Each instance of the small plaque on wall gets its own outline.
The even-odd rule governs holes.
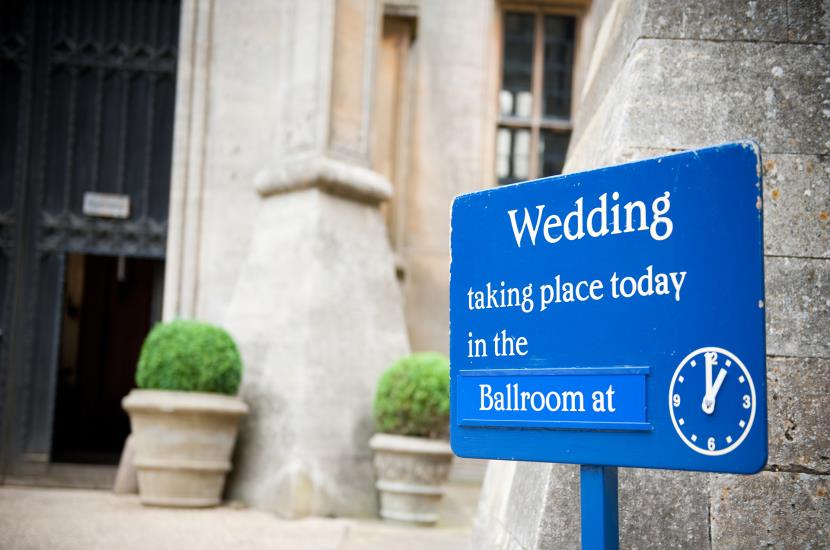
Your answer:
[[[115,194],[91,192],[85,192],[83,203],[83,214],[87,216],[125,219],[129,217],[130,209],[130,199],[128,195]]]

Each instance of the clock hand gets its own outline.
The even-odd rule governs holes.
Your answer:
[[[714,406],[714,398],[710,396],[713,394],[712,372],[712,367],[717,364],[717,354],[714,352],[707,352],[704,354],[705,360],[705,391],[701,405],[702,410],[708,414],[712,413]]]
[[[704,397],[702,404],[702,410],[707,414],[711,414],[714,412],[716,401],[716,397],[725,378],[727,373],[725,369],[720,369],[711,391],[707,392]]]
[[[717,364],[717,354],[713,352],[707,352],[703,355],[705,356],[705,379],[706,385],[705,394],[709,395],[712,391],[713,386],[712,381],[712,367]]]
[[[721,368],[714,383],[714,385],[710,396],[713,401],[715,400],[721,386],[726,376],[727,372],[725,369]]]

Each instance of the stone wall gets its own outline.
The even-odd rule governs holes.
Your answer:
[[[168,251],[164,306],[165,318],[194,317],[226,326],[240,344],[246,368],[242,394],[253,410],[243,429],[229,495],[284,515],[323,514],[366,515],[375,509],[367,440],[373,429],[369,408],[377,374],[397,356],[411,349],[446,351],[448,347],[449,207],[454,195],[483,187],[492,181],[492,154],[495,126],[493,78],[497,75],[496,4],[474,0],[249,1],[183,0]],[[407,182],[394,181],[405,209],[403,237],[396,251],[405,271],[400,288],[395,285],[393,263],[375,199],[355,201],[330,181],[315,189],[315,175],[334,160],[357,170],[371,166],[371,88],[384,6],[414,18],[407,102],[411,109],[411,130],[406,134]],[[319,385],[321,397],[338,388],[342,415],[324,406],[316,417],[303,414],[304,402]],[[294,187],[289,193],[257,192],[257,180],[267,188]],[[328,414],[337,421],[324,424]]]
[[[494,147],[495,118],[491,111],[497,102],[489,96],[492,63],[497,60],[498,50],[493,49],[495,4],[476,0],[421,0],[417,4],[417,35],[414,42],[414,85],[412,89],[413,122],[410,135],[410,173],[403,204],[405,222],[403,236],[397,251],[404,270],[403,286],[406,303],[407,326],[413,349],[448,352],[448,335],[449,225],[447,221],[451,202],[456,195],[489,186],[494,181],[488,152]]]
[[[273,154],[279,103],[274,91],[279,85],[279,74],[273,61],[279,54],[279,44],[273,37],[282,13],[276,4],[265,2],[218,2],[214,0],[183,0],[182,4],[174,131],[173,163],[165,282],[164,317],[194,317],[223,324],[253,230],[253,225],[260,202],[253,186],[255,175]],[[264,66],[263,59],[272,60]]]
[[[830,4],[827,0],[741,1],[620,0],[594,3],[586,28],[599,28],[587,72],[566,170],[572,172],[735,139],[752,138],[760,144],[764,162],[764,202],[769,430],[769,463],[763,472],[754,476],[719,475],[626,469],[620,471],[620,516],[621,548],[818,548],[830,545],[830,435],[824,415],[830,408],[830,141]],[[475,536],[476,548],[579,548],[578,468],[566,465],[492,463],[486,477]]]

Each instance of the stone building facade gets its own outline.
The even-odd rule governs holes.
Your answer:
[[[630,546],[704,544],[727,546],[748,536],[760,544],[794,530],[810,541],[812,525],[826,518],[826,431],[820,430],[824,373],[826,360],[828,223],[827,2],[699,2],[694,5],[669,1],[524,2],[392,0],[383,3],[352,1],[263,4],[186,1],[181,54],[176,132],[173,181],[165,314],[195,316],[226,324],[240,340],[248,369],[243,395],[255,408],[241,446],[231,494],[285,515],[368,513],[373,505],[365,440],[371,432],[368,410],[373,379],[387,362],[407,349],[446,349],[448,230],[444,215],[454,195],[498,182],[500,112],[506,12],[567,14],[577,20],[571,84],[573,131],[566,170],[575,171],[738,138],[757,139],[765,159],[771,451],[768,471],[754,478],[632,471],[622,473],[623,543]],[[536,547],[576,540],[574,467],[493,463],[485,487],[478,542]],[[308,437],[336,417],[336,407],[311,416],[303,406],[313,394],[347,382],[348,410],[316,437]],[[741,522],[772,499],[791,502],[799,512],[760,526]],[[636,530],[626,527],[629,516],[655,518]],[[680,499],[683,512],[665,518],[660,511]]]
[[[243,430],[229,495],[285,516],[373,514],[376,506],[368,440],[373,430],[370,408],[375,381],[384,367],[407,350],[448,350],[449,205],[455,195],[495,184],[501,74],[503,5],[482,0],[318,0],[294,2],[187,0],[183,3],[164,311],[165,318],[194,317],[225,325],[239,341],[245,364],[242,394],[253,410]],[[587,6],[586,1],[518,4],[520,13],[554,13],[575,24]],[[570,72],[577,80],[586,70],[570,35],[566,51],[568,77],[562,81],[570,98]],[[459,461],[459,475],[481,479],[482,470],[476,463]],[[569,119],[550,131],[570,132]]]

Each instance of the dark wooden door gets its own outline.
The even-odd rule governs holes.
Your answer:
[[[164,259],[168,209],[179,16],[178,0],[3,0],[0,4],[0,331],[0,417],[3,421],[0,451],[4,472],[35,472],[50,460],[58,351],[67,253],[75,253]],[[129,215],[125,218],[103,218],[84,211],[84,196],[92,191],[129,197]]]

